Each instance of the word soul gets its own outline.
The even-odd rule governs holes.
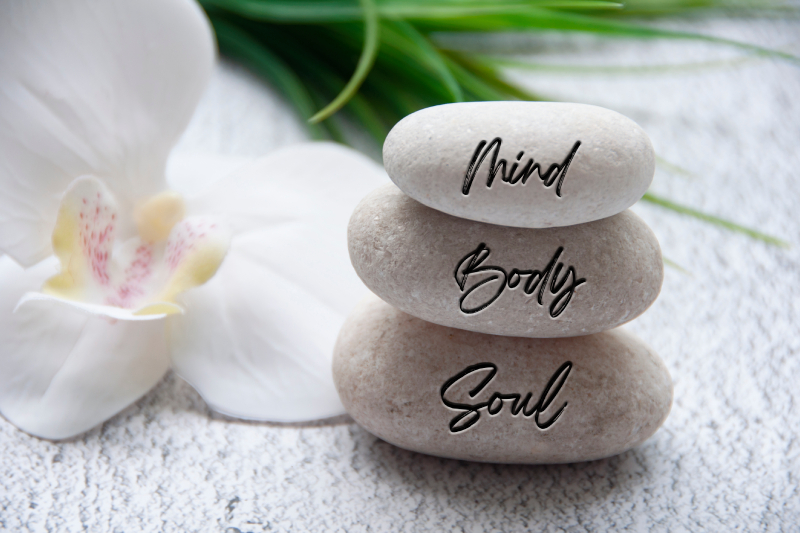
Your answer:
[[[512,416],[516,416],[521,412],[525,418],[533,417],[537,428],[543,430],[552,426],[559,418],[567,406],[568,401],[546,421],[540,420],[540,416],[555,400],[564,385],[573,366],[572,362],[568,361],[559,367],[549,380],[536,403],[532,406],[528,406],[534,395],[529,391],[524,398],[518,393],[493,392],[487,401],[470,403],[452,398],[449,393],[456,385],[464,380],[475,379],[483,372],[488,370],[488,374],[472,389],[468,393],[468,399],[474,398],[484,390],[495,377],[498,367],[492,363],[481,363],[469,366],[445,382],[440,391],[441,400],[447,408],[462,411],[449,422],[450,433],[458,433],[466,430],[478,423],[481,416],[480,410],[484,408],[491,417],[501,413],[505,402],[509,401]]]

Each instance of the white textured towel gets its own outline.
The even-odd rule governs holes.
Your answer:
[[[632,117],[649,133],[659,156],[692,172],[687,177],[660,167],[651,190],[683,203],[760,228],[793,244],[788,250],[768,245],[643,203],[634,208],[655,229],[665,255],[689,272],[668,268],[661,296],[650,310],[628,326],[660,352],[674,378],[675,402],[665,426],[642,446],[614,458],[580,464],[536,467],[478,464],[433,458],[398,449],[371,436],[346,418],[335,424],[301,427],[235,422],[213,416],[192,388],[171,374],[143,399],[99,428],[69,442],[53,443],[30,437],[0,419],[0,528],[37,531],[466,531],[797,531],[800,526],[800,213],[800,68],[786,61],[754,58],[698,69],[648,73],[580,76],[542,71],[525,77],[527,84],[548,97],[599,104]],[[253,157],[302,138],[302,130],[288,109],[267,89],[237,67],[222,64],[178,150],[183,153],[203,151]],[[577,63],[672,63],[738,56],[729,49],[689,43],[630,43],[551,39],[547,60]],[[800,53],[797,21],[736,21],[695,24],[692,28]]]

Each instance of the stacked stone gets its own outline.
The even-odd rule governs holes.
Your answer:
[[[644,342],[616,327],[642,314],[657,298],[664,276],[659,244],[649,227],[628,208],[644,194],[654,174],[654,153],[648,137],[636,123],[610,110],[579,104],[494,102],[443,105],[423,110],[404,118],[390,133],[384,147],[384,164],[394,184],[377,189],[355,208],[348,229],[349,254],[357,274],[377,296],[362,302],[344,324],[334,351],[333,378],[343,403],[356,422],[378,437],[403,448],[439,456],[478,461],[518,463],[557,463],[590,460],[618,454],[648,439],[665,420],[672,404],[672,382],[664,363]]]

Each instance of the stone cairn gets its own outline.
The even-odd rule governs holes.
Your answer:
[[[672,402],[672,382],[664,363],[643,341],[616,327],[642,314],[656,299],[664,277],[660,247],[650,228],[628,208],[644,195],[654,174],[654,153],[648,137],[636,123],[614,112],[589,105],[556,103],[486,102],[443,105],[425,109],[403,119],[391,130],[384,147],[384,165],[393,182],[369,194],[355,209],[348,227],[348,251],[357,274],[376,295],[359,304],[344,325],[334,350],[333,373],[338,393],[351,416],[369,432],[402,448],[448,458],[505,463],[561,463],[591,460],[616,455],[647,440],[667,418]]]

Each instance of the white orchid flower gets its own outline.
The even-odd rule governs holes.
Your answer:
[[[212,71],[216,51],[210,26],[198,6],[185,0],[10,0],[0,8],[0,246],[0,376],[0,413],[29,434],[58,440],[79,434],[110,418],[152,388],[171,367],[194,386],[213,409],[236,417],[277,421],[300,421],[333,416],[344,412],[331,382],[330,353],[342,321],[364,290],[350,267],[346,249],[346,221],[359,199],[384,180],[380,167],[348,149],[327,143],[299,145],[263,159],[199,191],[176,190],[165,178],[166,159],[189,120]]]

